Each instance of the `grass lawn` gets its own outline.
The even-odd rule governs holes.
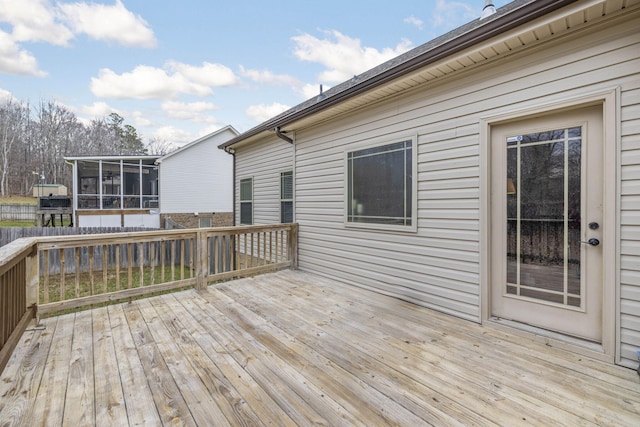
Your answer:
[[[0,204],[22,204],[37,205],[38,198],[33,197],[29,196],[7,196],[1,197],[0,195]],[[32,227],[36,226],[35,220],[33,221],[0,221],[0,227]],[[64,216],[62,225],[60,223],[60,219],[59,214],[56,218],[56,226],[59,227],[61,226],[66,227],[70,225],[71,220],[68,215]]]
[[[70,300],[76,298],[113,292],[119,289],[123,290],[140,287],[140,272],[139,267],[132,268],[131,284],[128,279],[128,270],[125,266],[120,272],[120,284],[116,285],[116,272],[108,269],[106,287],[103,281],[102,270],[93,271],[93,275],[87,272],[80,273],[78,279],[78,290],[75,286],[75,274],[65,274],[64,296],[63,300]],[[164,273],[160,266],[153,268],[153,275],[150,267],[143,268],[142,286],[147,286],[153,284],[158,284],[181,279],[181,273],[179,266],[174,267],[173,276],[170,266],[165,266]],[[40,276],[39,297],[40,303],[60,301],[61,274],[49,276],[48,282],[49,300],[45,301],[44,284],[44,277]],[[91,308],[99,307],[121,302],[121,300],[101,303],[77,309],[72,309],[50,313],[46,317],[54,316]],[[141,296],[126,299],[138,299],[158,295],[188,288],[189,287],[168,291],[160,291]],[[186,266],[182,272],[183,279],[193,278],[195,273]]]
[[[37,205],[37,198],[29,196],[0,196],[0,204],[26,204]]]
[[[32,221],[27,221],[29,222],[23,221],[0,221],[0,227],[34,227],[36,222]]]

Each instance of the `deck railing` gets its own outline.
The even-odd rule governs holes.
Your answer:
[[[285,268],[297,268],[297,224],[278,224],[276,225],[151,231],[141,232],[30,238],[20,239],[0,249],[0,373],[31,317],[57,312],[186,287],[204,288],[214,282],[253,275]]]
[[[2,371],[30,320],[36,315],[38,280],[38,259],[36,238],[24,238],[11,243],[0,248],[0,373]]]

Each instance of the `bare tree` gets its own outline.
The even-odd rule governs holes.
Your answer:
[[[10,175],[10,170],[11,160],[14,154],[16,143],[24,141],[26,134],[26,126],[28,119],[29,112],[28,108],[12,99],[9,99],[0,106],[0,164],[1,168],[0,173],[0,194],[5,197],[8,192],[8,183]]]
[[[78,156],[130,155],[146,154],[148,150],[135,128],[124,123],[124,118],[114,113],[107,117],[93,120],[88,124],[81,123],[73,112],[67,108],[53,101],[42,101],[33,112],[31,106],[12,99],[0,102],[0,194],[27,194],[32,186],[39,181],[63,184],[71,187],[72,178],[63,157]],[[153,151],[168,152],[171,145],[156,140],[151,146]]]
[[[163,156],[169,153],[177,148],[171,143],[165,140],[161,139],[157,137],[152,137],[148,142],[146,146],[148,153],[152,155],[159,155]]]

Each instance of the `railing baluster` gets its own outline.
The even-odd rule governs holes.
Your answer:
[[[193,278],[195,274],[194,257],[195,248],[194,245],[194,238],[193,240],[192,238],[188,240],[189,252],[189,269],[190,275],[189,273],[189,278]]]
[[[145,261],[144,263],[145,258],[144,249],[144,242],[143,244],[142,242],[138,244],[139,252],[138,256],[139,268],[139,286],[141,289],[144,285],[144,267]]]
[[[175,281],[175,258],[176,256],[175,251],[175,247],[176,241],[172,239],[171,244],[171,281]]]
[[[273,231],[269,231],[268,233],[269,237],[269,263],[273,263]]]
[[[256,233],[250,233],[251,250],[250,251],[250,267],[253,267],[255,264],[254,243],[256,239]]]
[[[90,295],[94,295],[95,291],[94,274],[94,246],[89,246],[89,265],[90,287]]]
[[[81,257],[80,252],[81,248],[76,246],[75,251],[75,296],[77,299],[80,295],[80,270],[81,272],[80,265]]]
[[[185,250],[184,238],[181,238],[180,242],[181,248],[181,253],[180,272],[180,279],[183,280],[184,278],[185,258]]]
[[[161,282],[164,283],[165,281],[165,246],[166,248],[165,240],[162,240],[160,248],[160,252],[161,272]]]
[[[133,247],[132,243],[128,243],[127,245],[128,269],[128,282],[127,289],[131,289],[133,286],[133,260],[132,247]]]
[[[154,285],[155,283],[155,242],[151,242],[149,243],[149,247],[150,255],[149,253],[150,265],[150,285]]]
[[[110,248],[106,245],[102,245],[102,292],[104,293],[108,292],[108,248]]]
[[[116,285],[116,291],[120,291],[120,269],[121,263],[120,244],[115,245],[115,263]]]
[[[43,264],[43,271],[44,275],[43,280],[43,295],[44,303],[49,303],[49,278],[50,273],[49,268],[50,268],[49,263],[49,250],[45,250],[42,252]]]
[[[60,259],[60,286],[59,290],[60,294],[60,301],[65,300],[66,289],[66,285],[65,281],[66,277],[65,254],[65,249],[59,249]]]
[[[248,250],[247,241],[247,232],[243,233],[244,245],[243,244],[244,260],[244,267],[245,269],[248,268],[248,261],[247,254]]]
[[[219,261],[220,256],[219,249],[219,236],[215,235],[211,237],[212,252],[210,250],[210,255],[212,258],[208,261],[208,265],[213,264],[213,271],[209,272],[212,274],[216,274],[221,272]]]

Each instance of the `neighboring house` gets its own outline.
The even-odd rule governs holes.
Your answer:
[[[639,0],[517,1],[484,19],[474,21],[341,84],[220,145],[235,156],[236,224],[281,222],[283,203],[288,203],[299,226],[299,268],[393,296],[495,328],[505,328],[582,354],[635,368],[640,348],[640,6]],[[290,200],[278,182],[291,170],[293,186]]]
[[[233,159],[231,155],[217,149],[218,145],[238,135],[237,131],[231,126],[227,126],[192,142],[158,159],[157,163],[160,167],[160,211],[162,227],[168,221],[190,228],[198,227],[229,226],[233,224]]]
[[[73,182],[73,207],[76,227],[137,227],[160,228],[158,185],[158,167],[155,163],[160,156],[102,156],[100,157],[69,157],[64,160],[72,166]]]

